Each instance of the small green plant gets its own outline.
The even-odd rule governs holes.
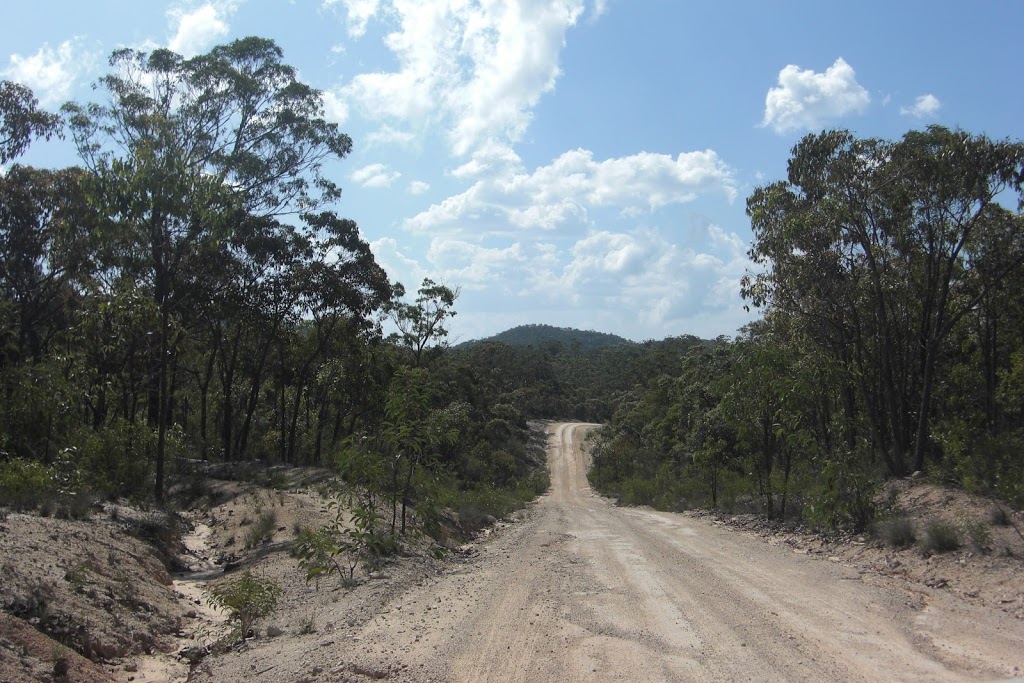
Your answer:
[[[962,544],[961,534],[958,528],[952,524],[939,520],[930,522],[926,529],[924,545],[925,550],[935,553],[941,553],[954,551],[960,548]]]
[[[316,633],[317,629],[315,624],[316,610],[314,608],[308,617],[300,621],[298,632],[302,635],[306,635]]]
[[[247,532],[245,538],[245,548],[250,549],[267,542],[272,539],[276,529],[277,523],[276,512],[272,509],[262,511],[256,521]]]
[[[899,516],[878,521],[875,526],[875,534],[885,544],[893,547],[902,548],[912,546],[917,540],[911,520],[905,516]]]
[[[253,576],[247,569],[238,579],[224,585],[216,587],[211,591],[210,603],[216,607],[227,611],[231,622],[237,622],[237,627],[233,634],[236,640],[244,640],[259,620],[271,615],[276,611],[278,601],[282,594],[282,589],[278,583],[269,578]]]
[[[327,505],[336,512],[334,525],[325,527],[317,531],[304,530],[293,544],[293,553],[298,559],[301,568],[306,571],[307,581],[325,575],[338,574],[346,587],[354,586],[356,570],[361,562],[367,569],[378,566],[382,558],[397,552],[398,542],[392,534],[384,532],[383,517],[368,507],[355,507],[350,512],[351,526],[344,525],[344,508],[337,499]]]
[[[59,519],[86,520],[92,515],[94,502],[94,496],[86,491],[78,491],[80,492],[67,493],[60,496],[58,500],[54,515]]]
[[[55,680],[65,680],[69,673],[69,661],[66,647],[58,643],[54,643],[51,649],[51,660],[53,663],[52,675]]]
[[[66,572],[63,578],[72,586],[76,592],[82,592],[88,578],[88,573],[90,568],[87,562],[80,562]]]
[[[995,526],[1009,526],[1012,521],[1008,512],[1005,508],[995,503],[989,510],[989,522]]]
[[[991,551],[993,538],[989,526],[982,520],[970,518],[965,518],[962,523],[965,534],[969,538],[972,545],[977,551],[984,553]]]
[[[18,458],[14,458],[0,463],[0,499],[14,510],[21,511],[37,508],[46,516],[50,516],[55,506],[54,499],[58,492],[56,471],[37,462]]]

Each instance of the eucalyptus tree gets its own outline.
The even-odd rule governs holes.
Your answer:
[[[338,197],[341,190],[322,173],[325,161],[346,156],[351,149],[351,139],[323,117],[322,94],[297,80],[296,69],[284,63],[281,49],[269,39],[251,37],[213,48],[209,53],[186,59],[164,48],[148,53],[131,49],[116,50],[110,60],[112,72],[98,80],[97,88],[109,96],[108,102],[64,105],[73,136],[85,165],[95,174],[97,203],[111,222],[106,229],[115,244],[106,266],[123,278],[134,279],[150,293],[160,313],[159,348],[153,360],[149,416],[159,433],[156,457],[156,497],[163,497],[165,448],[170,394],[169,372],[177,350],[171,335],[173,318],[194,299],[191,284],[204,278],[200,268],[208,251],[219,251],[235,225],[249,217],[278,217],[313,211]]]
[[[417,293],[417,297],[414,303],[405,303],[400,300],[405,291],[397,288],[395,297],[388,310],[391,319],[399,331],[391,336],[400,344],[411,352],[416,368],[422,364],[424,352],[433,344],[437,347],[445,347],[448,330],[445,326],[447,320],[457,314],[453,306],[459,295],[459,290],[435,282],[429,278],[424,278]]]
[[[24,153],[33,140],[40,137],[47,139],[60,132],[60,118],[56,115],[40,110],[38,100],[27,86],[6,80],[0,80],[0,164],[5,164]]]
[[[4,397],[0,410],[0,448],[21,455],[33,455],[48,459],[59,444],[54,434],[54,401],[64,393],[74,394],[85,387],[63,391],[55,388],[77,372],[77,345],[71,342],[77,327],[76,310],[80,308],[90,269],[89,249],[91,213],[81,189],[82,171],[75,169],[48,171],[15,165],[0,177],[0,380]],[[74,415],[73,399],[67,399],[62,412]]]
[[[885,457],[890,471],[897,475],[923,467],[930,444],[929,425],[934,408],[933,391],[940,370],[941,350],[955,325],[978,306],[1001,280],[1021,267],[1024,253],[1016,244],[1001,262],[988,257],[995,235],[1019,234],[1023,219],[998,201],[1008,195],[1020,198],[1024,163],[1024,145],[933,127],[909,133],[898,142],[858,138],[842,130],[807,136],[794,148],[787,180],[756,189],[746,204],[755,237],[749,256],[764,269],[744,279],[743,294],[753,305],[791,317],[809,337],[850,370],[843,376],[856,383],[860,411],[867,415],[873,447]],[[991,265],[983,271],[979,266],[983,259]],[[847,390],[848,413],[853,410]]]

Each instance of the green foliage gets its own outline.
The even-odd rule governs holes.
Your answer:
[[[361,563],[368,572],[374,569],[386,558],[396,553],[400,546],[394,533],[386,532],[382,516],[368,507],[354,506],[349,510],[351,498],[340,497],[328,503],[328,509],[334,511],[335,519],[333,524],[317,530],[303,530],[293,543],[292,552],[305,572],[307,581],[337,574],[344,585],[348,587],[355,585],[355,572]],[[345,520],[347,510],[349,519]]]
[[[63,452],[62,457],[69,467],[73,468],[78,485],[99,492],[112,499],[121,498],[144,500],[150,495],[152,488],[152,454],[156,444],[156,434],[146,424],[133,424],[118,418],[104,429],[98,430],[83,428],[76,431],[71,440],[76,444]]]
[[[238,623],[232,635],[237,640],[242,640],[248,637],[259,620],[266,618],[275,612],[280,598],[283,592],[279,584],[270,578],[255,576],[247,569],[240,577],[214,587],[210,592],[209,602],[215,607],[227,611],[230,621]]]
[[[57,116],[38,109],[38,101],[28,87],[11,81],[3,80],[0,84],[0,165],[6,164],[24,152],[34,138],[42,137],[48,139],[59,130],[60,120]]]
[[[960,530],[952,523],[942,520],[932,520],[926,527],[923,544],[924,550],[934,553],[944,553],[954,551],[960,548],[962,544],[962,538]]]
[[[551,348],[573,353],[589,352],[599,348],[623,345],[636,345],[632,341],[616,335],[589,330],[585,331],[569,328],[563,328],[540,324],[530,324],[518,326],[484,339],[465,343],[462,347],[489,342],[517,346],[532,346],[538,348]]]
[[[878,479],[862,465],[862,460],[846,454],[826,462],[821,471],[819,484],[812,487],[808,493],[808,501],[804,508],[804,517],[812,527],[827,529],[843,527],[859,530],[866,528],[874,516],[874,499],[878,489]]]
[[[246,549],[251,549],[268,542],[273,538],[277,528],[277,517],[276,512],[272,509],[261,511],[257,519],[247,531],[245,535],[244,543]]]
[[[51,499],[59,492],[58,478],[55,470],[40,463],[18,458],[0,462],[0,501],[16,510],[31,510]]]
[[[962,520],[961,525],[965,534],[971,543],[974,549],[983,553],[991,551],[993,538],[991,530],[984,520],[977,519],[968,517]]]
[[[411,352],[415,366],[420,366],[424,359],[424,352],[433,345],[445,348],[447,334],[446,321],[457,314],[454,310],[454,304],[459,295],[459,289],[436,283],[429,278],[424,278],[414,303],[403,303],[400,298],[404,292],[400,287],[396,289],[396,297],[388,307],[389,315],[399,331],[393,335],[393,339]]]
[[[874,535],[887,545],[898,548],[903,548],[911,546],[916,542],[916,535],[911,520],[906,515],[898,515],[876,521],[873,526]]]

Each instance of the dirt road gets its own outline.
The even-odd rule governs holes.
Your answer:
[[[986,680],[1021,676],[1024,669],[1024,624],[1003,613],[977,609],[940,591],[920,592],[876,576],[862,577],[851,567],[771,546],[745,534],[687,516],[618,507],[591,492],[586,480],[587,453],[581,447],[588,425],[558,424],[549,427],[552,488],[525,522],[506,527],[482,545],[473,561],[421,580],[389,601],[381,613],[308,649],[300,656],[310,680],[364,680],[376,677],[408,681],[890,681]],[[293,670],[287,645],[267,660],[269,666]]]

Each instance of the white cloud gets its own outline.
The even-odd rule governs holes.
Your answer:
[[[227,36],[229,31],[227,20],[235,9],[235,4],[228,2],[206,3],[189,11],[182,8],[173,8],[168,11],[174,33],[167,44],[169,49],[186,57],[191,57],[211,47],[218,41]]]
[[[456,155],[467,155],[491,139],[506,145],[518,141],[530,123],[532,109],[543,95],[553,89],[559,75],[558,58],[568,29],[575,24],[584,9],[584,0],[555,0],[545,3],[517,0],[502,2],[468,2],[464,0],[385,0],[374,5],[373,12],[386,12],[398,20],[398,28],[385,37],[385,44],[399,61],[397,71],[359,74],[346,87],[344,92],[366,112],[407,122],[432,122],[447,126],[451,148]],[[355,0],[345,0],[351,17]]]
[[[463,240],[440,238],[433,238],[426,256],[431,265],[441,273],[444,280],[458,283],[462,286],[472,289],[479,288],[485,283],[501,280],[507,281],[505,277],[509,270],[526,263],[528,259],[521,244],[517,242],[503,248],[491,248]]]
[[[376,188],[388,187],[396,180],[401,177],[401,173],[389,170],[387,165],[379,163],[374,163],[356,170],[350,175],[350,179],[354,182],[358,183],[365,187]]]
[[[629,231],[597,230],[568,241],[490,238],[486,244],[477,239],[433,235],[424,260],[409,257],[392,237],[370,243],[376,258],[392,279],[414,285],[427,276],[462,287],[463,294],[459,331],[467,317],[483,316],[470,337],[497,332],[493,301],[500,297],[516,319],[506,325],[536,322],[609,331],[634,339],[656,338],[687,333],[713,338],[724,330],[735,330],[752,319],[739,298],[739,280],[751,266],[741,237],[714,224],[697,224],[688,229],[641,229]]]
[[[386,124],[379,129],[370,133],[366,137],[368,145],[379,144],[407,144],[412,141],[415,137],[413,133],[406,131],[398,130]]]
[[[533,275],[531,294],[572,303],[577,309],[595,313],[601,318],[618,321],[613,324],[619,330],[632,330],[627,336],[634,336],[637,330],[646,330],[647,336],[658,337],[686,332],[701,334],[702,319],[727,317],[734,330],[749,320],[739,297],[739,281],[750,265],[740,237],[711,224],[706,229],[701,249],[671,240],[658,230],[640,230],[632,232],[595,231],[574,243],[568,251],[568,259],[562,268],[542,267]]]
[[[929,93],[916,98],[914,104],[909,107],[900,107],[900,114],[904,116],[908,116],[919,119],[927,118],[935,115],[941,107],[941,102],[933,95]]]
[[[427,191],[430,187],[429,183],[422,181],[418,180],[410,181],[409,188],[409,192],[414,195],[422,194]]]
[[[35,54],[25,56],[14,54],[10,55],[8,67],[0,73],[4,78],[30,87],[43,106],[48,107],[60,104],[67,99],[76,80],[94,62],[94,57],[83,50],[79,38],[62,42],[55,50],[45,43]]]
[[[348,104],[344,98],[338,96],[336,92],[327,90],[322,93],[324,108],[324,113],[326,120],[339,124],[343,124],[347,121],[349,114]]]
[[[349,36],[355,39],[361,38],[366,32],[369,20],[377,14],[381,0],[324,0],[323,7],[332,8],[340,4],[345,6],[347,15],[347,28]]]
[[[870,103],[870,94],[856,80],[855,71],[841,57],[822,74],[793,65],[788,65],[781,70],[778,77],[778,87],[770,89],[766,97],[766,106],[762,124],[780,134],[795,130],[813,130],[828,122],[852,113],[863,113]]]
[[[471,160],[450,171],[451,175],[458,178],[466,178],[475,177],[487,172],[495,173],[504,172],[521,168],[522,160],[510,146],[491,140],[484,143],[473,152]]]
[[[376,261],[386,272],[390,280],[394,282],[401,282],[407,285],[413,285],[412,289],[430,274],[418,263],[416,259],[407,255],[393,238],[386,237],[375,241],[371,241],[369,245]]]
[[[479,180],[463,193],[450,197],[408,220],[405,225],[414,230],[457,228],[475,220],[481,220],[491,225],[502,224],[515,229],[532,228],[551,229],[569,221],[586,222],[589,209],[609,207],[624,211],[653,211],[667,205],[689,202],[704,194],[722,193],[731,201],[737,192],[732,172],[712,150],[680,154],[676,157],[645,152],[625,157],[594,161],[591,151],[579,149],[563,154],[547,166],[537,168],[533,173],[509,170]]]

